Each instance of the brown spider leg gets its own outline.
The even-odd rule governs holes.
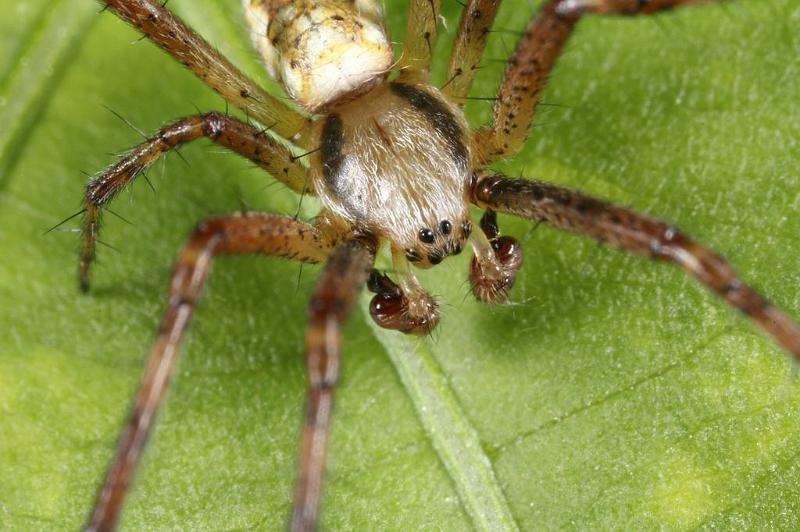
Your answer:
[[[102,0],[105,5],[110,8],[121,18],[140,30],[153,42],[195,73],[198,77],[230,103],[265,125],[273,125],[273,131],[287,139],[296,139],[311,123],[305,116],[293,110],[265,91],[213,48],[202,38],[162,5],[167,3],[153,0]]]
[[[411,83],[419,83],[428,82],[432,53],[437,37],[437,26],[440,13],[440,0],[411,0],[410,4],[405,41],[402,55],[399,61],[400,71],[399,79],[404,82]]]
[[[463,106],[464,101],[469,94],[474,78],[480,65],[491,27],[501,0],[470,0],[462,13],[458,32],[449,64],[446,84],[442,89],[445,94],[458,102]]]
[[[614,204],[584,195],[576,191],[539,181],[506,178],[496,175],[482,175],[475,180],[472,188],[473,202],[479,206],[547,223],[555,227],[593,238],[624,251],[674,263],[756,323],[780,345],[800,361],[800,330],[794,321],[741,281],[732,267],[724,258],[679,231],[673,226],[651,217]]]
[[[475,144],[479,149],[478,157],[479,165],[483,166],[518,153],[525,141],[533,121],[535,110],[548,78],[576,24],[585,12],[628,15],[639,14],[648,14],[686,4],[706,2],[710,0],[549,0],[528,26],[510,60],[495,103],[492,128],[477,131]]]
[[[170,150],[182,144],[205,136],[213,141],[234,151],[259,165],[297,193],[313,193],[305,167],[296,160],[286,148],[268,135],[262,130],[220,113],[213,112],[182,119],[162,129],[145,142],[136,147],[127,155],[88,185],[85,198],[85,214],[83,224],[83,238],[79,269],[79,283],[83,292],[88,289],[90,266],[94,259],[102,209],[124,187],[156,160]]]
[[[127,425],[119,441],[115,457],[108,470],[103,487],[99,490],[87,530],[113,530],[119,518],[124,499],[147,438],[177,362],[180,344],[195,309],[215,255],[264,254],[311,263],[323,261],[329,250],[329,244],[319,231],[312,226],[290,218],[266,214],[246,214],[211,219],[199,225],[182,251],[171,278],[168,306],[150,355]]]
[[[309,304],[309,324],[306,336],[306,358],[308,377],[308,400],[304,427],[302,431],[296,491],[291,526],[292,531],[314,531],[318,522],[321,493],[334,391],[339,376],[341,353],[341,330],[356,301],[357,295],[365,283],[373,265],[376,248],[376,242],[370,238],[355,238],[342,244],[332,252],[318,282]]]

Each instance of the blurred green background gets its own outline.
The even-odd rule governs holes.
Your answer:
[[[508,306],[478,306],[466,292],[467,253],[420,276],[444,306],[442,324],[424,341],[376,330],[367,322],[366,298],[346,330],[346,361],[337,402],[323,516],[325,529],[606,528],[797,528],[800,514],[800,394],[787,357],[756,329],[675,269],[626,256],[577,237],[501,217],[502,230],[523,240],[526,264]],[[101,248],[91,295],[79,295],[75,280],[78,234],[43,231],[79,209],[86,176],[98,172],[141,138],[105,108],[109,107],[149,133],[170,120],[202,110],[224,109],[224,103],[183,68],[93,2],[73,0],[0,1],[0,234],[0,529],[76,529],[87,515],[125,416],[165,302],[166,285],[174,257],[196,221],[241,207],[295,214],[299,200],[252,165],[203,140],[181,150],[189,165],[172,155],[149,171],[155,194],[142,179],[111,207],[134,225],[107,216],[102,238],[120,251]],[[800,1],[744,0],[683,10],[648,19],[592,18],[582,22],[552,78],[533,134],[522,155],[497,166],[506,173],[560,182],[668,219],[730,258],[744,279],[800,319],[800,107]],[[184,350],[184,357],[126,507],[124,529],[279,529],[289,513],[305,384],[301,352],[307,302],[318,269],[260,257],[219,259]],[[236,1],[172,0],[169,6],[253,76],[271,86],[252,51]],[[505,0],[472,96],[491,97],[534,3]],[[435,79],[440,86],[461,7],[445,0]],[[402,42],[406,2],[391,2],[388,15],[394,40]],[[488,123],[492,103],[473,100],[467,110],[474,125]],[[305,200],[300,215],[314,216],[314,201]]]

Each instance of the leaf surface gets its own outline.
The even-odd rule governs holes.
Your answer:
[[[800,395],[787,358],[754,327],[675,269],[621,254],[576,237],[501,216],[501,230],[522,239],[526,263],[508,306],[488,308],[466,297],[467,253],[419,276],[443,303],[444,318],[432,338],[421,341],[374,329],[360,311],[347,327],[344,375],[338,392],[323,521],[328,529],[605,528],[797,528],[800,496]],[[101,249],[91,295],[82,297],[75,286],[77,234],[43,231],[78,210],[86,179],[141,139],[103,106],[108,106],[148,133],[179,116],[226,107],[213,92],[111,14],[96,15],[86,2],[32,0],[0,15],[0,115],[15,117],[0,138],[0,405],[0,529],[76,529],[85,518],[111,454],[165,303],[165,290],[174,257],[197,220],[242,207],[295,214],[299,199],[250,164],[203,140],[181,149],[189,165],[172,155],[148,172],[155,194],[142,179],[111,206],[132,225],[107,215],[102,239],[120,250]],[[729,257],[744,279],[800,319],[800,181],[798,83],[800,76],[800,5],[794,0],[747,1],[687,9],[648,19],[591,18],[582,22],[549,85],[525,152],[496,167],[507,173],[556,181],[667,218]],[[307,300],[318,269],[257,257],[219,259],[184,349],[183,359],[126,507],[123,528],[281,529],[289,512],[305,384],[301,353]],[[220,49],[269,87],[249,44],[236,2],[174,0],[168,4]],[[517,35],[532,12],[527,1],[505,0],[473,96],[492,96]],[[445,2],[446,29],[437,49],[436,81],[441,85],[460,6]],[[388,15],[395,40],[402,40],[406,2],[391,2]],[[488,123],[492,104],[473,100],[467,110],[473,125]],[[55,24],[49,11],[67,9],[74,23]],[[305,199],[300,216],[314,216],[315,202]],[[493,493],[483,514],[479,493]],[[42,61],[22,64],[32,49]]]

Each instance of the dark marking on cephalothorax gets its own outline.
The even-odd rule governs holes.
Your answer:
[[[462,166],[466,168],[468,164],[467,149],[463,141],[464,133],[453,114],[444,103],[429,93],[410,85],[395,82],[390,84],[392,92],[398,96],[405,99],[417,110],[424,114],[433,128],[444,138],[450,150],[452,157]]]
[[[321,134],[320,143],[321,159],[324,179],[332,191],[336,191],[343,158],[342,153],[342,148],[344,141],[344,129],[341,117],[337,114],[330,114],[325,119]]]

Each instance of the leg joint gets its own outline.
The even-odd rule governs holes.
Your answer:
[[[221,113],[215,111],[202,115],[202,126],[204,135],[213,140],[216,140],[227,128],[229,121],[228,117]]]

